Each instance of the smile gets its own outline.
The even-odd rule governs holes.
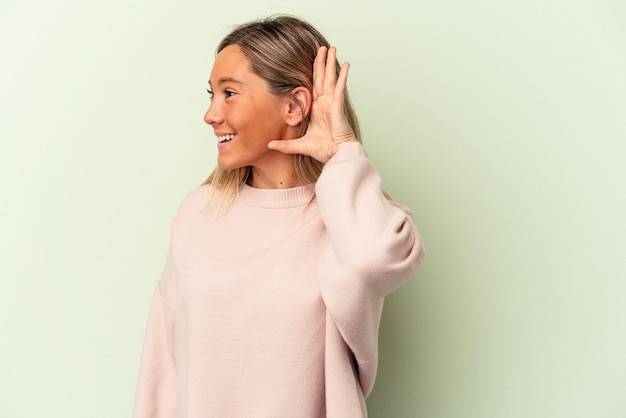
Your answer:
[[[232,140],[235,136],[235,134],[229,134],[227,135],[217,136],[218,142],[221,143],[226,142]]]

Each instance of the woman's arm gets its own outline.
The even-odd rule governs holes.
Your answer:
[[[165,266],[152,300],[144,344],[134,407],[133,418],[170,418],[176,416],[176,376],[174,356],[174,338],[175,310],[174,306],[175,296],[175,275],[170,251]]]
[[[303,137],[291,140],[271,141],[268,147],[285,153],[308,155],[326,164],[316,184],[316,193],[321,215],[329,236],[329,243],[322,254],[318,271],[321,293],[328,310],[343,339],[356,358],[363,393],[366,397],[372,389],[377,366],[377,338],[384,296],[394,290],[416,270],[424,255],[422,243],[409,210],[393,202],[382,190],[380,177],[368,159],[344,113],[345,94],[349,65],[345,62],[337,75],[336,68],[336,49],[321,47],[314,61],[311,117],[307,132]]]
[[[416,271],[424,256],[423,246],[409,210],[391,200],[381,189],[381,179],[368,159],[360,143],[342,144],[335,156],[327,163],[316,185],[316,193],[321,215],[329,236],[329,245],[324,249],[318,269],[320,288],[326,306],[342,336],[357,360],[362,388],[366,397],[373,385],[377,366],[377,342],[384,297],[398,287]]]

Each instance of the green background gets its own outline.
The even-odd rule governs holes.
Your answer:
[[[216,140],[201,118],[209,100],[205,90],[216,44],[231,25],[276,12],[294,13],[311,21],[338,47],[340,59],[352,62],[349,87],[362,123],[366,146],[394,199],[411,206],[428,250],[427,258],[417,275],[387,300],[381,333],[379,379],[368,402],[371,417],[478,418],[624,418],[626,410],[626,2],[614,0],[328,1],[152,1],[6,0],[0,6],[0,318],[0,416],[5,418],[130,417],[149,300],[165,258],[171,220],[181,198],[207,176],[216,161]]]

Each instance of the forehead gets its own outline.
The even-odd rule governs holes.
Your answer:
[[[220,51],[217,56],[212,69],[210,79],[210,83],[213,84],[221,82],[225,79],[233,79],[243,81],[251,77],[256,76],[251,70],[249,59],[245,56],[238,45],[229,45]]]

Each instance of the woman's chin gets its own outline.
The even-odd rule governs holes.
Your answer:
[[[239,168],[245,167],[245,164],[238,163],[234,161],[229,161],[226,159],[222,159],[218,157],[217,162],[218,167],[224,171],[228,171],[235,170]]]

